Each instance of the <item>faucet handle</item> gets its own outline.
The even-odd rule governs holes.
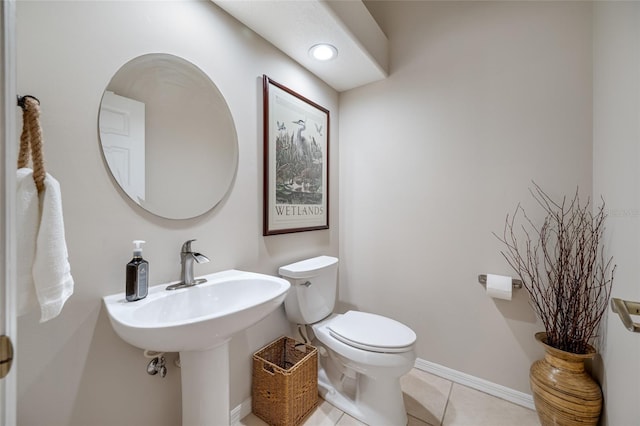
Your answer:
[[[184,253],[188,253],[192,251],[191,248],[191,243],[197,240],[195,239],[189,239],[191,240],[187,240],[182,246],[181,252]]]

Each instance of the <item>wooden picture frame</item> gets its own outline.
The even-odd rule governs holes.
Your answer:
[[[288,88],[263,75],[264,176],[263,225],[263,235],[269,235],[326,229],[329,229],[329,144],[330,114],[328,110]]]

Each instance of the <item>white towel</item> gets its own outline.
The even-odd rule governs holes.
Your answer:
[[[26,314],[37,306],[37,299],[33,279],[32,270],[35,253],[36,242],[39,225],[39,203],[37,191],[32,175],[32,169],[22,168],[17,170],[17,216],[16,220],[17,238],[17,271],[18,315]]]
[[[38,196],[31,169],[22,168],[17,171],[18,253],[18,282],[19,314],[25,313],[34,306],[34,299],[40,305],[41,315],[40,323],[45,322],[59,315],[66,300],[72,295],[74,283],[71,275],[65,238],[60,187],[58,182],[48,173],[45,178],[43,192]]]

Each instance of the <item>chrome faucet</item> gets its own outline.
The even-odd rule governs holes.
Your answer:
[[[185,242],[182,246],[180,255],[181,263],[181,275],[180,282],[168,286],[165,290],[173,290],[181,288],[189,287],[208,281],[204,278],[198,279],[194,279],[193,272],[193,265],[194,261],[197,263],[206,263],[210,261],[208,257],[200,253],[194,252],[191,249],[191,243],[196,239],[192,239]]]

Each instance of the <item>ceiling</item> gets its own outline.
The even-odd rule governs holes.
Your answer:
[[[388,76],[388,40],[361,0],[243,0],[212,0],[217,5],[324,81],[339,93],[365,84],[383,79]],[[311,46],[320,43],[329,43],[338,49],[338,57],[325,62],[314,60],[308,53]]]

